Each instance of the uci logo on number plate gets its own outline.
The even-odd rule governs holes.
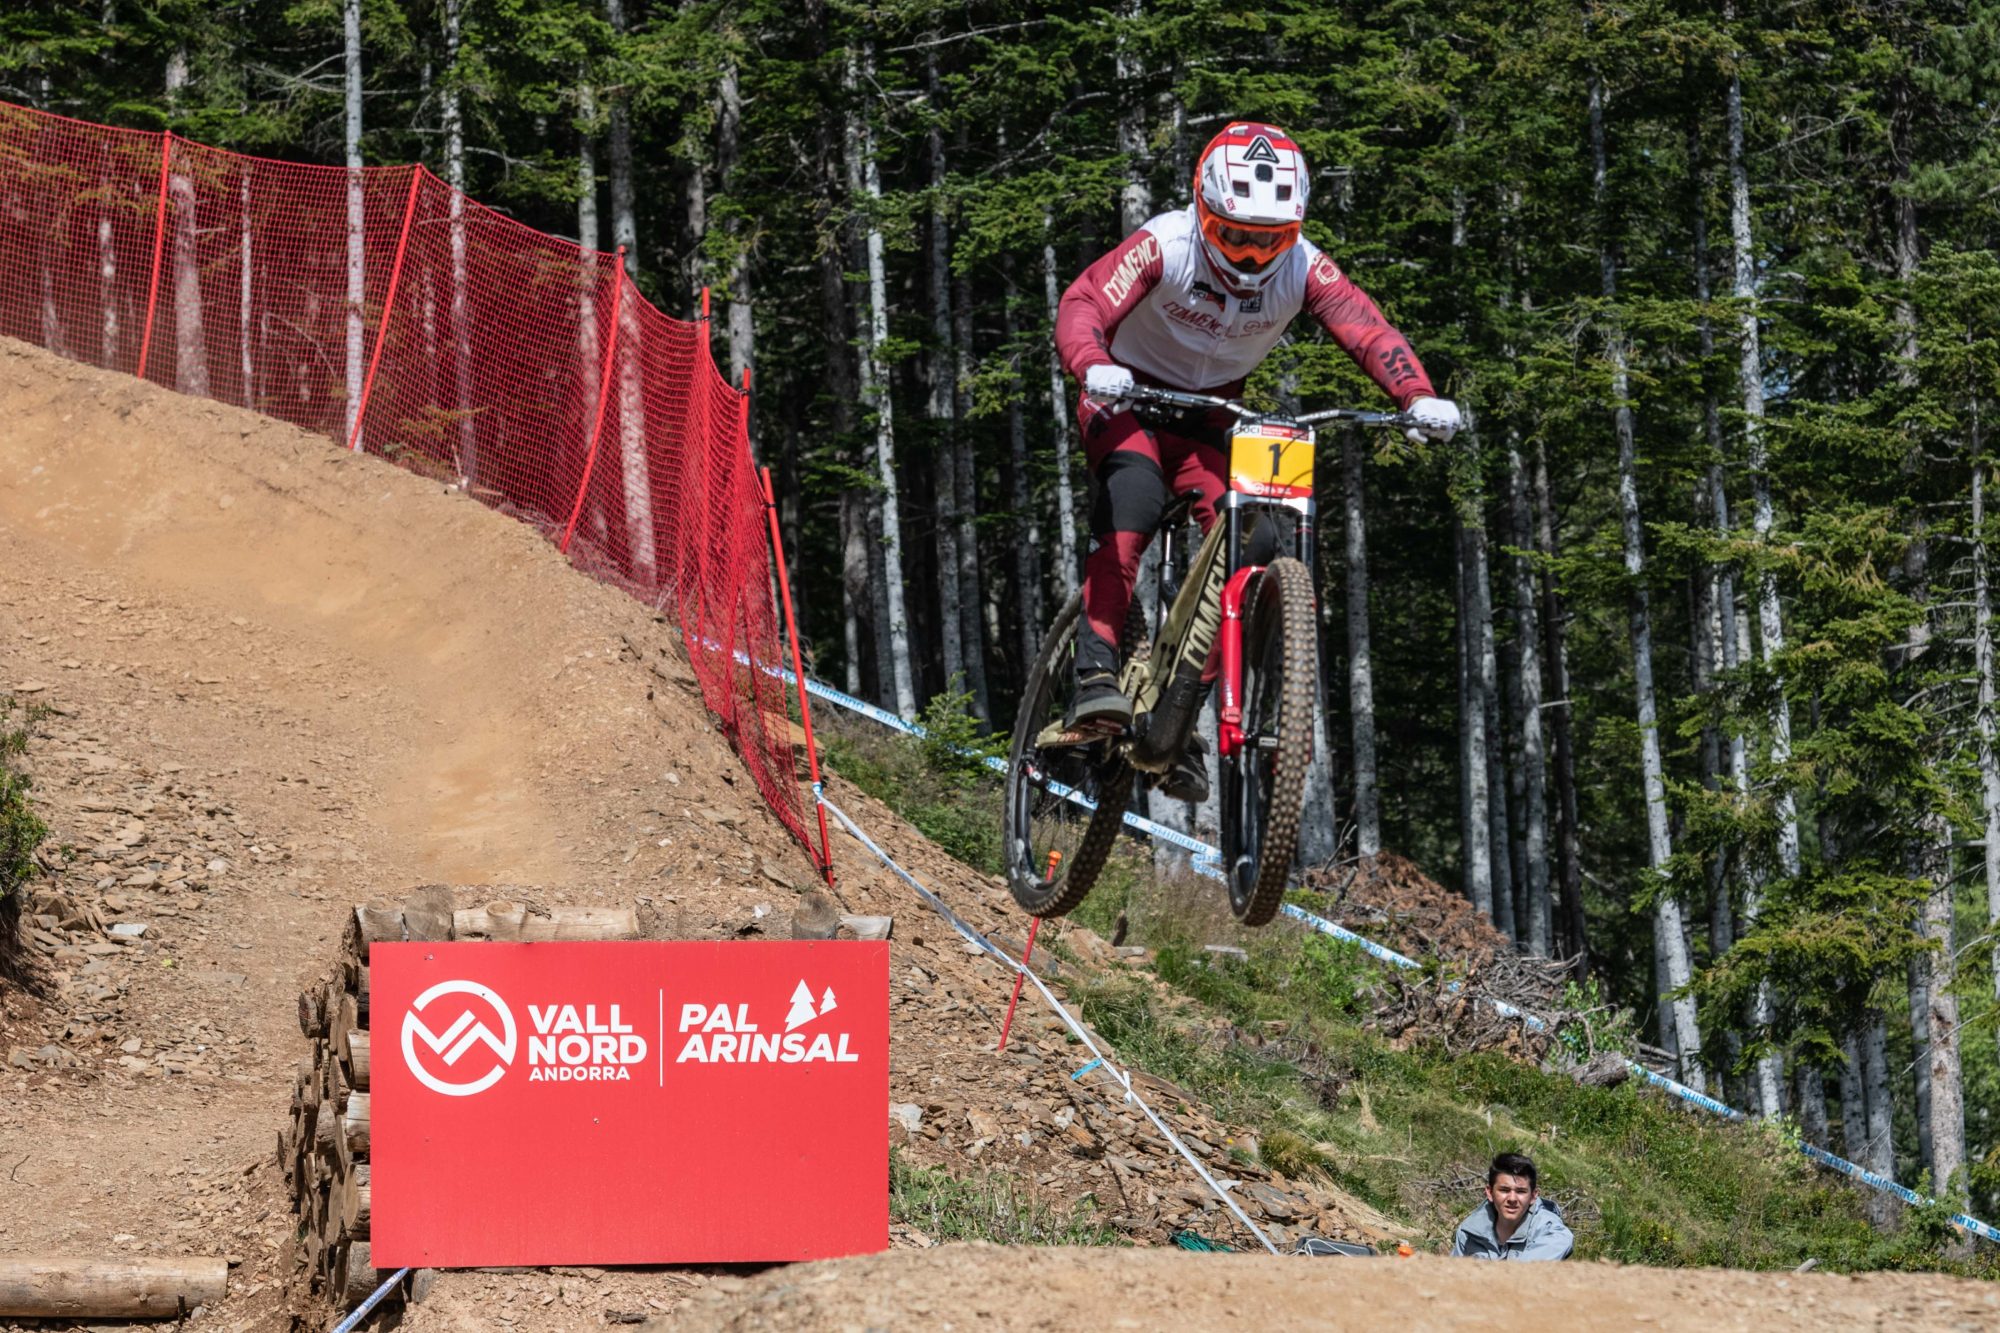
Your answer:
[[[1274,424],[1260,424],[1233,436],[1231,451],[1231,488],[1246,494],[1274,498],[1305,498],[1313,493],[1314,440],[1311,431]]]

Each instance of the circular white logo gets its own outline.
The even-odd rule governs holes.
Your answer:
[[[407,1067],[420,1082],[435,1092],[450,1096],[469,1096],[485,1090],[501,1078],[515,1057],[517,1030],[508,1006],[493,990],[477,982],[454,980],[437,983],[420,994],[404,1017],[401,1037],[402,1051]],[[452,1068],[475,1046],[483,1045],[491,1051],[496,1060],[486,1072],[468,1082],[451,1082],[427,1069],[417,1054],[419,1040],[444,1067]],[[473,997],[473,1002],[438,1006],[431,1024],[418,1017],[434,1001],[449,994]],[[478,1002],[483,1000],[497,1018],[503,1035],[496,1036],[481,1014]],[[437,1021],[450,1013],[450,1022],[439,1026]]]

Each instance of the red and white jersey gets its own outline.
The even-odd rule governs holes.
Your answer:
[[[1260,291],[1239,297],[1229,291],[1207,258],[1193,207],[1156,216],[1085,270],[1068,289],[1059,305],[1056,338],[1063,364],[1080,382],[1090,366],[1116,362],[1148,382],[1189,392],[1231,393],[1270,352],[1301,308],[1310,310],[1333,337],[1401,408],[1435,391],[1413,350],[1372,301],[1313,243],[1303,238],[1275,262],[1275,270]]]

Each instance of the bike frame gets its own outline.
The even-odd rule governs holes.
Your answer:
[[[1331,409],[1302,415],[1264,414],[1219,397],[1140,387],[1132,396],[1137,404],[1227,411],[1236,418],[1228,447],[1229,488],[1218,505],[1218,516],[1156,630],[1150,651],[1127,663],[1122,684],[1135,703],[1135,728],[1121,744],[1132,767],[1152,773],[1164,772],[1183,751],[1196,722],[1201,673],[1220,639],[1218,751],[1231,759],[1242,749],[1243,601],[1277,547],[1261,560],[1251,560],[1245,537],[1283,512],[1294,516],[1288,552],[1312,570],[1316,569],[1316,513],[1311,474],[1318,424],[1335,421],[1366,425],[1412,425],[1403,414]],[[1171,576],[1174,532],[1171,526],[1162,533],[1161,579]],[[1257,466],[1268,447],[1270,467]]]

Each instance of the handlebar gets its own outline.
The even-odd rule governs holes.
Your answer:
[[[1188,393],[1140,385],[1127,396],[1131,402],[1175,407],[1217,409],[1231,412],[1238,420],[1275,418],[1303,426],[1336,421],[1368,426],[1422,429],[1424,424],[1408,413],[1335,408],[1295,416],[1258,412],[1237,401],[1210,395]]]

